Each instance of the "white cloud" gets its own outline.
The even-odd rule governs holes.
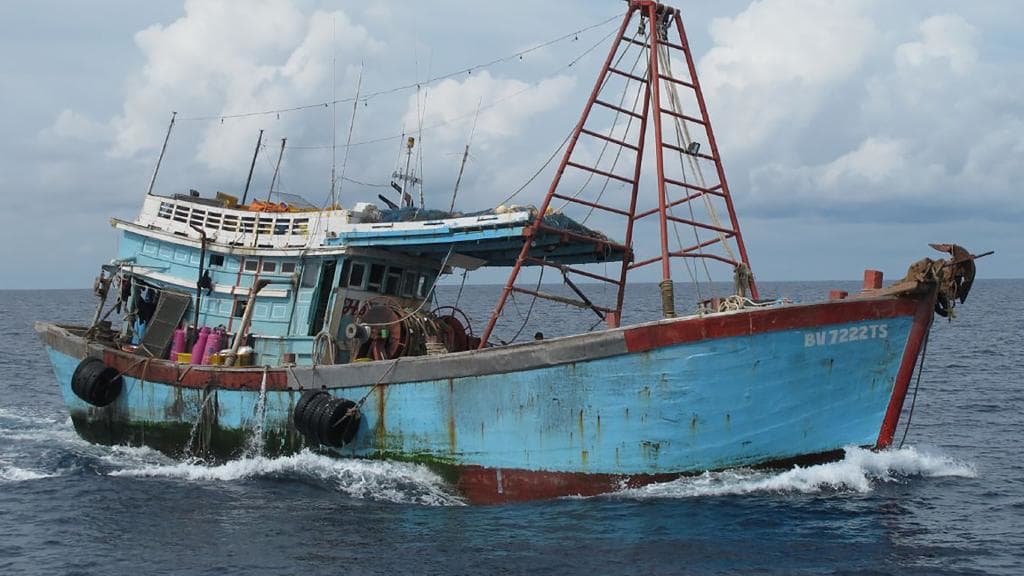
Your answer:
[[[927,18],[919,26],[921,40],[902,44],[897,47],[894,58],[897,64],[903,66],[921,66],[933,60],[946,60],[951,70],[960,75],[966,74],[974,65],[978,56],[974,43],[977,30],[959,15],[943,14]]]
[[[763,205],[780,202],[790,206],[797,204],[802,205],[804,212],[819,209],[833,209],[838,206],[849,206],[894,199],[907,193],[906,183],[911,171],[915,178],[925,178],[916,164],[920,159],[913,157],[912,143],[906,140],[874,135],[862,141],[856,147],[825,163],[807,166],[795,166],[778,163],[770,163],[755,170],[752,175],[754,202]],[[917,194],[921,188],[915,186],[910,192]]]
[[[727,147],[745,149],[756,147],[772,137],[784,125],[803,124],[817,111],[821,98],[839,83],[848,79],[857,71],[877,34],[875,26],[865,14],[871,2],[867,0],[757,0],[734,18],[719,18],[712,22],[710,32],[715,45],[700,61],[699,71],[706,98],[713,110],[713,117]]]
[[[891,180],[906,168],[909,145],[909,141],[882,137],[870,137],[862,142],[856,149],[836,159],[823,167],[820,177],[821,184],[826,188],[835,189],[845,180],[862,180],[873,185],[883,184],[887,180]]]
[[[66,108],[60,112],[52,125],[39,132],[40,141],[51,144],[66,140],[76,140],[91,143],[108,141],[112,134],[109,126],[95,121],[89,117]]]
[[[159,145],[169,110],[216,115],[270,109],[330,99],[332,53],[337,49],[338,65],[342,72],[368,51],[380,50],[382,44],[372,38],[367,30],[351,21],[345,13],[317,11],[307,16],[289,0],[264,0],[242,3],[219,0],[210,1],[188,0],[185,4],[185,15],[167,26],[154,25],[136,34],[136,42],[145,59],[145,65],[129,90],[121,114],[112,120],[116,138],[110,154],[124,158]],[[212,168],[236,170],[243,163],[255,131],[250,122],[228,122],[209,126],[197,148],[197,159]],[[292,136],[299,130],[287,116],[275,128]]]
[[[529,119],[538,114],[556,108],[575,85],[575,77],[559,76],[544,79],[534,86],[516,79],[493,77],[487,70],[469,75],[462,81],[447,79],[430,88],[427,94],[423,127],[441,125],[431,131],[431,138],[442,141],[464,141],[468,135],[478,104],[481,108],[474,135],[474,142],[485,148],[496,140],[518,134]],[[409,101],[403,121],[407,131],[414,132],[418,125],[418,96],[412,95]]]

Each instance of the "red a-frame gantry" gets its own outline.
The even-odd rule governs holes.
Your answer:
[[[714,260],[734,267],[738,290],[757,299],[758,295],[713,131],[679,10],[650,0],[630,0],[629,6],[545,198],[533,222],[524,230],[524,244],[480,342],[485,347],[510,295],[514,292],[543,297],[595,310],[613,328],[620,323],[627,277],[631,270],[661,262],[663,314],[667,317],[675,316],[670,261],[675,258]],[[544,222],[555,200],[625,219],[624,254],[618,276],[604,276],[530,254],[532,241],[540,232],[568,235],[575,241],[593,241],[596,250],[607,249],[609,240],[574,235]],[[567,283],[583,300],[574,302],[515,285],[523,265],[551,266],[560,269]],[[649,208],[637,209],[648,125],[654,127],[652,145],[656,167],[657,205]],[[661,253],[638,259],[632,248],[635,225],[657,214]],[[615,305],[602,307],[590,302],[568,277],[571,273],[617,286]],[[589,183],[596,177],[606,182],[595,200],[564,190],[570,186],[565,177],[575,171]],[[679,230],[674,230],[681,249],[669,249],[670,228],[680,224],[692,228],[695,240],[684,248]],[[601,111],[613,115],[610,128],[601,131],[594,126]],[[628,190],[628,196],[605,197],[609,181]],[[620,68],[632,48],[638,48],[633,71]],[[683,57],[686,71],[681,77],[672,70],[673,55]],[[600,156],[579,146],[582,138],[601,147]],[[716,205],[723,205],[728,214],[728,223],[719,222]],[[622,86],[620,101],[608,97],[616,83]],[[702,166],[713,164],[711,183],[706,180]],[[630,22],[638,21],[638,33],[627,37]],[[669,162],[678,162],[676,174],[666,173]],[[673,208],[687,209],[689,218],[675,215]],[[708,154],[700,152],[701,135],[709,148]],[[614,150],[614,162],[603,161],[609,149]],[[634,94],[632,109],[625,106],[629,95]],[[675,137],[675,142],[666,142],[666,132]],[[623,154],[634,159],[620,164]],[[647,70],[637,73],[636,66],[643,65]]]

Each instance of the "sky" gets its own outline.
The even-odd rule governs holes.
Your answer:
[[[578,119],[626,3],[612,0],[485,2],[464,0],[410,1],[215,0],[172,2],[11,0],[0,4],[0,106],[4,136],[0,141],[0,182],[5,208],[0,213],[0,289],[89,287],[101,264],[115,257],[117,237],[109,218],[133,219],[141,206],[172,111],[179,113],[155,187],[156,193],[241,193],[259,130],[266,132],[251,188],[267,192],[282,137],[288,141],[280,172],[281,189],[321,203],[329,196],[333,140],[342,204],[376,200],[398,162],[403,133],[417,136],[426,205],[447,208],[466,143],[471,147],[456,205],[465,211],[495,207],[545,165]],[[835,280],[859,278],[864,268],[879,268],[895,280],[935,242],[957,242],[976,252],[997,251],[978,264],[980,278],[1024,277],[1024,38],[1024,9],[1017,0],[884,2],[880,0],[679,0],[752,266],[760,280]],[[513,200],[520,204],[539,204],[553,175],[550,165]],[[656,241],[646,228],[637,245]],[[500,276],[484,274],[470,281],[497,281]]]

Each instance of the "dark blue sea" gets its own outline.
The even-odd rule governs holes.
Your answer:
[[[1020,301],[1024,281],[979,281],[954,322],[935,322],[911,425],[904,447],[877,454],[852,447],[840,463],[770,472],[737,469],[609,495],[492,507],[468,507],[430,470],[410,464],[334,460],[310,453],[279,459],[252,458],[220,465],[172,461],[149,449],[89,445],[76,437],[59,396],[52,371],[31,326],[35,319],[87,322],[96,306],[90,291],[0,291],[0,574],[133,574],[619,574],[1024,574],[1024,315]],[[550,304],[530,310],[524,301],[517,313],[529,318],[524,334],[546,329],[550,335],[589,328],[594,319]],[[479,325],[493,305],[498,287],[466,287],[460,303]],[[767,284],[764,292],[798,298],[823,297],[830,288],[855,288],[848,283]],[[634,318],[656,314],[657,292],[650,288],[649,308],[634,310]],[[441,297],[455,297],[457,286],[445,286]]]

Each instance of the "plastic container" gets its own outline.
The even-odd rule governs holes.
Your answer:
[[[237,365],[242,366],[253,366],[255,355],[254,348],[247,346],[243,346],[238,349],[238,358]]]
[[[210,333],[210,329],[204,326],[200,330],[196,342],[191,351],[190,364],[202,364],[202,359]]]
[[[179,328],[174,331],[171,349],[168,358],[171,359],[176,359],[179,354],[186,351],[186,330],[183,328]]]
[[[176,355],[176,362],[180,363],[185,364],[191,363],[192,354],[187,352],[177,352]]]
[[[203,351],[201,363],[205,365],[210,364],[210,358],[222,348],[222,342],[224,335],[224,330],[218,327],[211,331],[207,338],[206,344]]]

